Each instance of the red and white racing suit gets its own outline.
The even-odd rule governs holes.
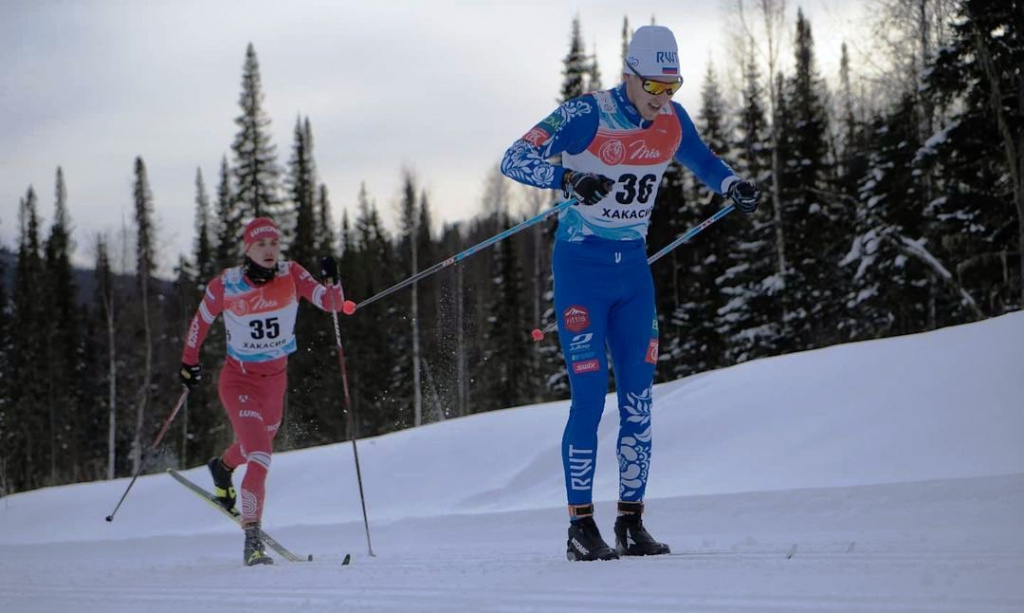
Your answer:
[[[328,287],[319,283],[298,263],[280,261],[275,278],[258,287],[244,275],[242,267],[229,268],[210,282],[189,328],[181,362],[188,364],[199,364],[199,352],[211,325],[223,312],[227,341],[227,358],[218,381],[219,396],[232,424],[236,440],[222,455],[223,462],[230,470],[246,462],[247,468],[240,492],[243,523],[259,521],[262,515],[266,477],[271,464],[272,442],[280,426],[287,381],[287,355],[297,350],[294,329],[300,296],[323,310],[341,311],[343,301],[342,287]]]

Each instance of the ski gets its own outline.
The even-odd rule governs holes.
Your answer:
[[[167,471],[173,478],[241,526],[241,514],[237,509],[227,510],[219,503],[214,495],[182,475],[173,468],[168,468]],[[287,549],[267,533],[261,530],[261,535],[264,543],[287,560],[291,562],[309,562],[313,561],[312,553],[305,557],[298,556]],[[347,565],[351,558],[347,554],[342,564]]]

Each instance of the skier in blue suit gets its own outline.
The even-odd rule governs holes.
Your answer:
[[[570,520],[566,556],[571,560],[608,560],[623,555],[653,555],[669,553],[669,547],[651,537],[640,520],[650,465],[652,386],[658,351],[658,330],[652,277],[646,259],[645,236],[662,177],[672,159],[687,167],[716,192],[728,195],[741,212],[754,213],[761,197],[754,185],[740,178],[703,143],[686,111],[670,98],[682,86],[676,41],[670,29],[662,26],[643,26],[636,31],[628,48],[622,84],[613,89],[590,93],[566,102],[509,147],[500,166],[504,175],[530,186],[563,190],[566,197],[576,197],[578,204],[561,212],[553,254],[554,298],[560,341],[571,385],[572,402],[561,445]],[[620,481],[615,550],[603,540],[593,518],[592,489],[596,458],[598,425],[603,411],[608,379],[606,344],[614,364],[620,417],[618,452]],[[548,160],[560,153],[561,167]]]

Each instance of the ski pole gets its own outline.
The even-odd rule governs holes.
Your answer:
[[[656,261],[682,244],[690,240],[702,231],[733,211],[735,206],[730,204],[717,212],[711,217],[691,229],[683,235],[677,238],[653,255],[648,258],[648,263],[652,264]]]
[[[107,522],[112,522],[118,510],[126,498],[129,492],[140,475],[145,465],[145,461],[150,453],[155,450],[166,433],[170,425],[183,405],[189,393],[189,388],[183,385],[183,391],[148,450],[144,453],[140,459],[139,465],[129,484],[112,513],[105,518]]]
[[[340,329],[336,308],[336,304],[333,291],[331,294],[331,312],[336,342],[336,346],[343,386],[343,394],[346,408],[348,412],[349,429],[354,456],[355,467],[360,498],[368,547],[368,553],[370,557],[376,557],[373,552],[368,522],[363,485],[361,475],[361,470],[356,439],[355,424],[356,423],[354,410],[352,406],[349,389],[346,364],[341,340]],[[342,294],[342,301],[344,306],[348,306],[351,302],[344,299],[344,292],[339,282],[338,287]]]
[[[730,213],[734,210],[734,205],[731,204],[718,211],[713,215],[674,240],[657,252],[648,258],[648,265],[652,264],[662,257],[667,254],[680,245],[687,242],[705,229]],[[557,329],[557,321],[551,323],[542,330],[538,328],[534,329],[531,333],[531,338],[536,342],[542,341],[545,335]]]
[[[549,217],[577,203],[577,198],[572,198],[556,205],[484,241],[430,267],[368,298],[357,304],[351,305],[351,301],[346,301],[344,312],[349,315],[356,309],[365,307],[405,287],[425,278],[474,254],[496,243],[540,222]],[[350,305],[355,307],[350,309]]]

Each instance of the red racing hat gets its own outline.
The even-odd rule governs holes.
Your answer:
[[[243,233],[243,238],[246,252],[250,246],[258,240],[264,238],[280,238],[280,232],[276,225],[270,218],[264,217],[260,217],[253,220],[247,224]]]

